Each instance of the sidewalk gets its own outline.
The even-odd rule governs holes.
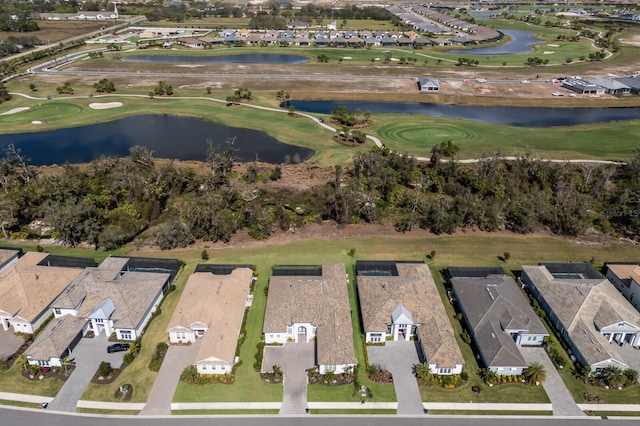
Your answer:
[[[32,403],[40,403],[45,402],[49,403],[55,398],[51,397],[33,395],[22,394],[12,393],[0,392],[0,400],[12,401]]]

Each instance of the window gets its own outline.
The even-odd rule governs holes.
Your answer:
[[[381,342],[382,338],[382,335],[379,333],[372,333],[370,336],[370,341],[375,343],[380,342]]]
[[[121,338],[127,340],[132,340],[132,334],[131,332],[127,330],[128,331],[120,331]]]
[[[97,323],[103,323],[103,319],[94,319],[94,322]]]
[[[54,313],[56,316],[61,315],[61,309],[59,308],[54,308]]]

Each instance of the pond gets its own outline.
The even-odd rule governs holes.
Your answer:
[[[298,64],[310,61],[310,58],[300,55],[277,54],[267,53],[249,53],[245,54],[233,54],[213,56],[183,56],[167,55],[136,55],[123,57],[121,61],[138,62],[188,63],[231,63],[254,64]]]
[[[532,45],[543,42],[534,38],[534,33],[529,31],[515,30],[507,30],[499,29],[500,32],[511,37],[511,40],[503,44],[493,46],[468,49],[458,49],[448,50],[447,53],[474,55],[496,55],[519,54],[528,53],[533,51]]]
[[[467,14],[475,19],[488,19],[500,16],[501,16],[503,12],[495,10],[497,11],[471,11]]]
[[[0,150],[12,144],[30,158],[33,165],[45,165],[71,163],[85,163],[103,156],[123,157],[128,155],[131,147],[138,145],[147,147],[158,158],[205,161],[209,138],[225,148],[227,139],[235,138],[236,159],[241,162],[258,161],[277,164],[299,159],[303,162],[314,154],[313,150],[282,143],[263,132],[247,129],[230,127],[198,118],[156,114],[133,116],[109,122],[87,126],[43,132],[0,135]]]
[[[524,127],[535,127],[540,128],[556,126],[564,126],[640,119],[640,107],[610,108],[564,108],[542,107],[489,107],[419,103],[397,102],[324,101],[299,101],[295,100],[287,104],[294,106],[297,111],[313,113],[330,114],[336,106],[345,105],[350,112],[359,109],[364,112],[368,111],[374,114],[422,114],[437,117],[454,118],[494,124]]]

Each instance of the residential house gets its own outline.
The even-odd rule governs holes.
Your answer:
[[[430,93],[439,91],[439,84],[438,80],[432,77],[419,77],[418,80],[418,86],[421,93]]]
[[[11,326],[16,333],[33,334],[51,314],[50,305],[82,271],[83,266],[96,264],[91,259],[67,258],[52,255],[42,252],[29,252],[18,258],[19,250],[0,250],[3,254],[0,273],[0,320],[3,329],[8,330]],[[69,259],[68,266],[64,266],[64,259]]]
[[[634,76],[625,77],[621,77],[614,79],[624,84],[630,88],[630,93],[635,94],[640,94],[640,75],[632,75]]]
[[[597,272],[587,263],[542,263],[537,266],[523,266],[521,280],[538,301],[569,347],[572,358],[598,372],[609,366],[617,366],[624,369],[630,367],[626,358],[637,358],[637,351],[631,349],[640,345],[640,314],[611,283]]]
[[[205,44],[205,42],[199,39],[191,37],[187,37],[189,38],[182,38],[175,40],[179,43],[187,47],[192,48],[204,48]]]
[[[460,374],[464,363],[463,357],[456,341],[453,329],[428,266],[422,262],[370,261],[356,261],[357,288],[366,343],[383,343],[388,340],[399,341],[417,340],[422,353],[418,354],[421,362],[428,362],[432,373],[442,375]]]
[[[596,77],[589,80],[589,82],[595,84],[604,88],[604,92],[608,94],[617,95],[625,95],[631,93],[631,87],[618,80],[613,79],[609,78]]]
[[[348,292],[348,277],[344,264],[325,264],[321,266],[274,266],[269,286],[263,329],[266,344],[309,343],[316,343],[316,361],[321,375],[331,371],[337,374],[344,373],[346,369],[356,366],[357,362],[355,354],[351,318],[351,309]]]
[[[169,340],[172,344],[185,343],[194,343],[200,339],[195,365],[199,374],[230,374],[236,362],[236,349],[246,307],[250,304],[250,291],[253,280],[253,267],[245,266],[232,266],[225,268],[225,265],[198,265],[195,272],[189,278],[168,325]]]
[[[86,325],[86,320],[71,315],[67,315],[62,317],[53,319],[41,333],[37,337],[25,353],[29,364],[44,367],[61,367],[64,358],[71,355],[75,347],[82,337],[84,328]]]
[[[640,310],[640,264],[636,263],[606,263],[605,265],[607,278],[627,299],[639,312]]]
[[[562,87],[566,88],[574,92],[581,94],[605,94],[605,89],[601,86],[592,83],[586,80],[580,79],[565,79],[562,84]]]
[[[477,348],[483,365],[488,369],[500,375],[521,375],[528,365],[517,346],[541,346],[544,338],[548,336],[548,332],[530,305],[516,282],[499,267],[448,267],[448,273],[454,299],[464,316],[465,321]]]

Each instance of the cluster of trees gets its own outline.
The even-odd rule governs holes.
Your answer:
[[[13,54],[18,53],[23,49],[29,49],[42,43],[37,37],[32,35],[24,36],[15,36],[10,36],[0,44],[0,57],[8,56]]]
[[[114,85],[113,81],[109,80],[110,79],[103,78],[98,82],[93,85],[94,89],[99,93],[111,93],[115,91],[116,91],[115,85]]]
[[[371,115],[369,111],[363,113],[359,108],[353,111],[349,111],[345,105],[340,105],[335,107],[332,111],[332,119],[342,125],[345,126],[351,127],[370,123]]]
[[[526,65],[531,66],[539,66],[546,65],[549,63],[549,59],[545,58],[543,59],[536,56],[537,57],[528,57],[527,60]]]
[[[281,168],[266,169],[252,163],[242,175],[232,172],[235,159],[233,140],[226,144],[210,143],[206,153],[206,173],[196,173],[193,169],[180,167],[170,162],[157,162],[146,148],[136,147],[125,158],[102,158],[81,169],[67,164],[59,174],[38,175],[18,149],[9,146],[0,162],[0,229],[4,236],[24,238],[44,232],[70,245],[84,242],[107,249],[116,248],[143,233],[164,249],[188,245],[197,239],[208,241],[229,241],[238,229],[245,229],[256,239],[268,238],[276,229],[286,230],[322,219],[341,223],[385,223],[399,232],[409,232],[418,226],[437,234],[450,233],[462,228],[495,231],[504,229],[523,234],[545,229],[563,235],[579,235],[589,227],[640,241],[640,150],[624,165],[576,164],[543,162],[524,155],[515,161],[503,160],[497,156],[472,164],[454,163],[459,148],[453,143],[445,142],[433,147],[430,163],[418,163],[414,158],[376,150],[354,154],[352,168],[337,167],[328,182],[307,190],[266,189],[256,183],[280,179]],[[43,222],[45,231],[22,225]]]
[[[64,82],[63,85],[56,87],[56,92],[59,94],[74,94],[74,90],[71,85],[70,82]]]
[[[153,92],[150,93],[150,96],[161,96],[165,95],[170,96],[174,93],[171,85],[163,81],[159,81],[157,85],[154,88]]]
[[[244,87],[240,87],[239,89],[235,90],[234,94],[227,97],[226,100],[229,104],[238,104],[243,101],[248,101],[252,100],[252,93],[249,89]]]
[[[285,18],[281,16],[272,15],[265,12],[263,13],[259,13],[250,20],[249,25],[249,29],[256,29],[263,30],[268,29],[279,30],[283,30],[287,29],[287,23]]]
[[[457,65],[460,66],[464,65],[469,66],[479,65],[479,60],[471,58],[463,57],[459,57],[458,60]]]
[[[21,32],[27,32],[38,31],[39,29],[37,22],[32,19],[30,11],[21,11],[14,14],[0,8],[0,31]]]
[[[11,100],[12,97],[9,92],[4,83],[0,82],[0,104],[7,101]]]

